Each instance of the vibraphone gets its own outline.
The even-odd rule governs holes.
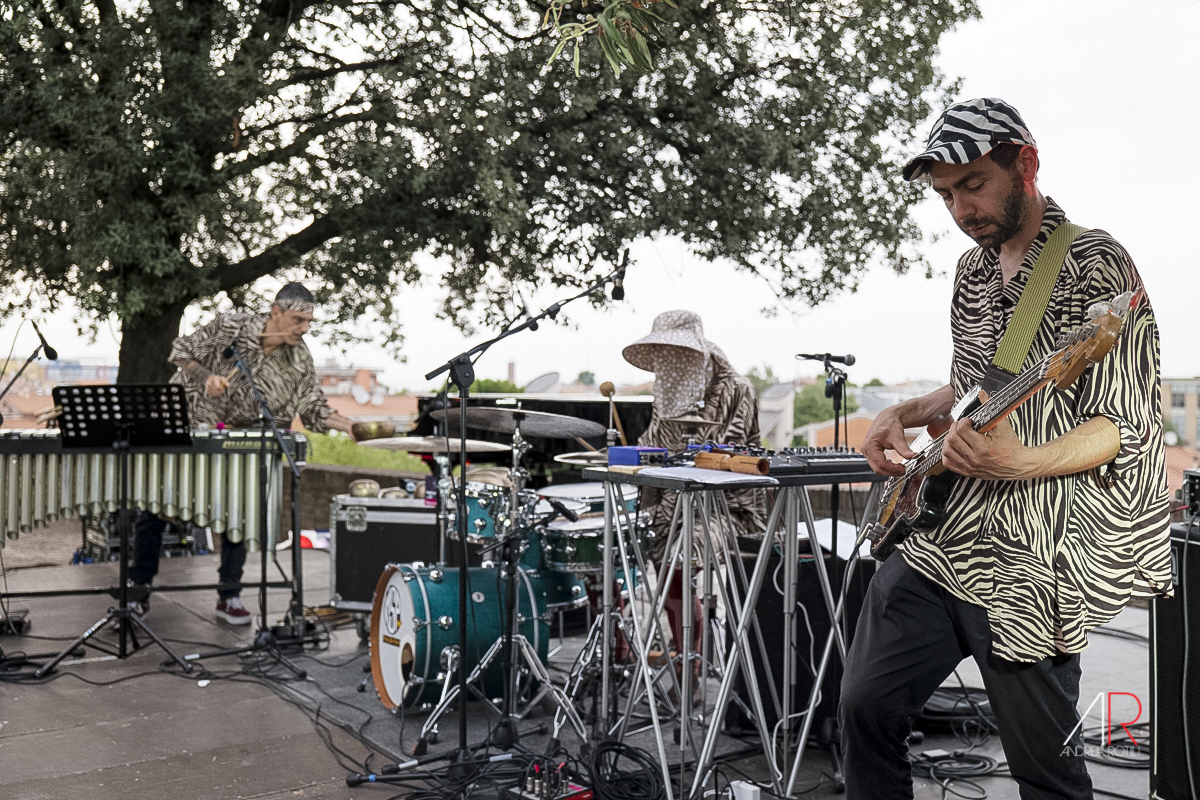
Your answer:
[[[269,490],[263,499],[259,471],[263,444],[260,432],[255,430],[192,430],[193,447],[130,448],[127,506],[210,529],[234,542],[245,541],[250,552],[261,549],[264,537],[260,527],[260,503],[267,503],[265,538],[270,549],[278,542],[282,499],[283,460],[273,436],[267,439]],[[76,516],[96,518],[120,508],[120,461],[111,448],[95,449],[63,448],[58,429],[0,429],[0,531],[0,543],[57,520]],[[293,449],[300,464],[306,459],[307,439],[301,434],[284,433],[284,444]]]

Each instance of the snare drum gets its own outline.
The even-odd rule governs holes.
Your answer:
[[[388,709],[411,708],[423,702],[436,702],[440,692],[439,683],[450,665],[443,663],[443,652],[459,643],[458,597],[460,572],[457,568],[421,568],[408,564],[389,564],[379,578],[374,597],[369,638],[372,676],[379,698]],[[474,567],[469,570],[468,647],[465,664],[468,671],[478,665],[487,649],[505,633],[501,602],[506,578],[495,569]],[[549,637],[549,615],[545,612],[548,592],[546,578],[521,569],[518,591],[518,612],[521,618],[520,633],[526,637],[544,663],[547,656]],[[481,676],[483,693],[488,697],[501,696],[504,687],[500,660],[495,660]]]
[[[551,522],[541,534],[542,563],[547,569],[580,574],[598,573],[603,571],[603,541],[604,519],[595,517],[585,517],[575,522],[561,521]],[[643,512],[638,515],[635,524],[639,545],[643,553],[649,553],[650,540],[653,535],[650,529],[650,514]],[[627,527],[622,526],[618,529],[626,542],[630,542]],[[614,555],[614,569],[620,569],[619,557]]]
[[[544,498],[551,498],[562,501],[570,500],[586,504],[588,508],[588,513],[603,513],[604,507],[604,482],[581,482],[546,486],[536,492]],[[626,509],[632,512],[636,508],[639,489],[635,486],[627,485],[620,486]]]

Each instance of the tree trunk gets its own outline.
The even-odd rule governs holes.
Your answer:
[[[166,383],[177,368],[168,361],[173,340],[178,336],[183,314],[188,304],[182,302],[167,307],[157,312],[136,315],[123,321],[117,383]]]

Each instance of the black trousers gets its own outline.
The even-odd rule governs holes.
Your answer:
[[[156,515],[141,511],[135,519],[134,528],[133,562],[129,570],[129,579],[136,584],[150,584],[158,571],[163,535],[168,522]],[[231,585],[235,588],[217,590],[220,600],[240,596],[240,584],[246,558],[246,547],[244,542],[234,543],[222,535],[218,574],[220,583]]]
[[[935,690],[968,655],[978,663],[999,730],[1004,753],[1023,800],[1092,799],[1092,785],[1084,762],[1080,732],[1071,733],[1080,719],[1077,709],[1081,669],[1078,654],[1048,658],[1036,663],[1020,664],[999,659],[990,652],[990,631],[985,609],[958,599],[908,566],[898,553],[885,562],[872,579],[847,660],[841,688],[840,718],[848,800],[882,800],[914,798],[907,743],[912,723]]]

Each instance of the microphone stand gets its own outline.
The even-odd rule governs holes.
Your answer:
[[[40,342],[39,344],[3,390],[0,394],[1,401],[9,392],[17,380],[31,363],[36,360],[43,350],[43,346]],[[0,424],[2,424],[4,419],[2,414],[0,414]]]
[[[459,424],[461,481],[456,496],[457,513],[456,518],[460,542],[459,619],[459,651],[462,656],[458,661],[459,734],[458,749],[453,756],[449,771],[452,780],[463,780],[474,774],[477,765],[468,746],[467,719],[467,683],[468,667],[465,656],[468,651],[467,628],[468,611],[467,607],[469,563],[465,478],[467,459],[467,446],[466,437],[469,390],[475,379],[474,364],[491,346],[502,340],[525,330],[537,331],[541,319],[554,320],[564,305],[591,294],[625,271],[623,265],[568,299],[554,303],[535,316],[518,325],[511,323],[498,335],[452,358],[441,366],[425,375],[427,382],[448,371],[450,379],[459,389],[460,409]]]
[[[237,369],[244,375],[259,406],[261,423],[259,477],[262,496],[259,506],[259,528],[263,541],[261,549],[261,578],[259,592],[260,627],[252,645],[185,656],[190,661],[213,657],[265,651],[302,681],[307,677],[307,672],[282,655],[280,640],[267,621],[267,593],[268,553],[273,549],[268,537],[269,452],[268,429],[293,474],[292,493],[293,506],[299,502],[297,491],[300,473],[294,454],[285,444],[270,407],[257,385],[239,347],[236,336],[224,353],[226,357],[235,356]],[[302,599],[298,599],[298,589],[302,585],[299,529],[293,513],[292,557],[293,569],[292,582],[292,598],[287,616],[292,636],[288,638],[288,644],[302,644],[310,639],[305,634]]]
[[[825,354],[824,365],[827,376],[825,396],[831,399],[833,407],[834,437],[833,446],[836,452],[841,443],[839,423],[839,417],[844,416],[844,402],[847,373],[835,366],[830,358],[829,354]],[[831,539],[832,553],[835,563],[838,556],[838,538],[840,487],[836,482],[830,485]],[[840,573],[836,568],[832,577],[833,581],[837,581]],[[841,590],[836,584],[830,587],[835,594]],[[851,556],[847,553],[846,558]]]

